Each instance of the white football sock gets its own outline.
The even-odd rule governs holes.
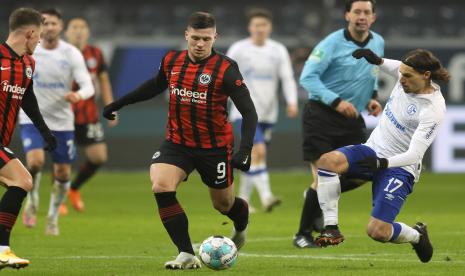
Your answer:
[[[240,197],[248,202],[250,201],[250,199],[252,192],[253,187],[253,183],[251,179],[251,176],[244,172],[241,172],[240,177],[239,197]]]
[[[420,234],[418,231],[411,227],[401,222],[396,222],[397,224],[401,226],[401,230],[398,236],[398,237],[393,240],[389,242],[396,243],[405,243],[409,242],[415,244],[419,242]],[[394,233],[394,228],[393,231]]]
[[[317,188],[318,200],[323,213],[324,219],[324,225],[338,225],[338,201],[341,193],[340,182],[338,174],[328,171],[318,169],[318,184]]]
[[[64,201],[71,184],[71,181],[62,182],[55,180],[53,185],[50,202],[48,213],[48,218],[55,222],[59,221],[58,220],[58,211],[59,207]]]
[[[26,201],[26,205],[24,206],[30,206],[33,208],[34,212],[38,212],[39,206],[39,191],[41,179],[41,175],[42,175],[41,171],[40,171],[35,174],[35,175],[33,179],[33,185],[32,189],[27,195]]]
[[[272,197],[273,199],[273,195],[271,191],[270,183],[269,179],[269,175],[266,164],[265,162],[257,164],[256,170],[257,174],[253,176],[252,180],[259,194],[260,199],[263,206],[265,206]]]

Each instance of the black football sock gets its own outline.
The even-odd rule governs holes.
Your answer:
[[[247,228],[249,214],[249,210],[247,202],[243,199],[235,196],[235,200],[232,207],[231,208],[225,215],[233,221],[235,229],[240,232],[245,230],[246,226]]]
[[[306,193],[304,204],[302,211],[300,223],[299,228],[297,235],[311,236],[313,230],[313,221],[320,216],[321,216],[322,212],[319,205],[317,193],[313,188],[307,188]]]
[[[346,192],[357,188],[361,186],[364,182],[357,180],[347,178],[345,175],[339,176],[341,188],[341,192]]]
[[[161,193],[154,193],[155,197],[158,207],[160,217],[164,226],[173,242],[177,247],[179,252],[186,252],[195,255],[191,242],[190,237],[188,231],[188,219],[184,211],[179,203],[176,198],[176,192],[163,192]]]
[[[24,189],[14,186],[10,186],[4,194],[0,202],[0,246],[9,246],[10,234],[13,227],[16,221],[16,219],[20,211],[22,203],[27,193]]]
[[[101,165],[93,163],[88,160],[80,167],[80,168],[78,173],[74,181],[72,182],[71,187],[72,190],[79,190],[84,183],[91,177],[94,175]]]

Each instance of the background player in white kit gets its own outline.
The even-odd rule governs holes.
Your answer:
[[[367,234],[373,239],[380,242],[405,243],[411,242],[421,262],[428,262],[432,257],[433,249],[428,237],[426,225],[420,222],[411,227],[403,223],[394,221],[408,195],[412,192],[414,183],[418,181],[421,170],[421,163],[424,154],[435,138],[446,111],[445,101],[441,93],[440,86],[433,81],[447,82],[449,78],[448,72],[430,51],[419,49],[410,52],[400,61],[380,58],[369,49],[358,49],[352,54],[356,58],[364,58],[371,64],[380,65],[381,69],[398,79],[384,110],[379,123],[365,144],[343,147],[322,156],[318,163],[318,198],[324,215],[325,229],[315,241],[319,246],[335,245],[345,240],[338,228],[338,202],[340,194],[339,174],[347,173],[364,174],[372,179],[373,205],[370,220],[367,227]]]
[[[64,199],[70,186],[71,168],[71,163],[75,159],[76,151],[74,143],[74,115],[70,104],[91,97],[95,92],[81,52],[75,47],[59,38],[63,27],[63,23],[60,13],[53,8],[42,12],[44,19],[44,25],[41,42],[34,54],[36,62],[36,70],[34,76],[34,88],[40,109],[45,121],[58,141],[58,146],[51,154],[53,162],[53,175],[54,181],[48,214],[46,233],[52,235],[58,235],[58,208]],[[28,169],[33,177],[33,190],[29,193],[23,215],[23,223],[30,228],[36,225],[36,216],[39,203],[38,193],[42,168],[44,164],[44,143],[39,133],[25,113],[21,111],[19,120],[21,127],[21,136],[26,157]],[[77,93],[71,92],[71,86],[74,79],[79,84],[80,89]]]
[[[236,61],[248,87],[258,115],[258,122],[252,152],[251,166],[249,172],[241,172],[241,185],[238,195],[249,202],[254,184],[258,191],[263,208],[267,212],[280,203],[279,199],[272,195],[266,161],[266,147],[271,138],[272,126],[276,123],[278,115],[278,85],[281,81],[287,107],[287,115],[292,118],[298,116],[297,95],[297,89],[288,51],[284,45],[269,38],[272,30],[272,15],[268,10],[260,9],[253,9],[248,14],[248,29],[250,37],[239,41],[233,44],[226,54]],[[233,105],[230,111],[230,120],[240,122],[241,118],[240,113]],[[253,211],[253,207],[249,208]]]

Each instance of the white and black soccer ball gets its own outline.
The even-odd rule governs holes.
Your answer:
[[[199,255],[201,260],[203,264],[211,269],[216,270],[220,270],[227,269],[233,266],[236,262],[238,253],[237,248],[233,241],[227,237],[221,236],[212,236],[203,241],[199,249]]]

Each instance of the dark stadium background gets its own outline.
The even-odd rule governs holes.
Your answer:
[[[329,0],[304,1],[300,0],[274,1],[209,1],[160,1],[122,0],[36,1],[1,0],[0,19],[0,37],[6,40],[8,15],[15,7],[28,6],[40,9],[55,7],[62,11],[65,19],[82,15],[90,21],[92,32],[92,42],[102,47],[110,67],[111,80],[116,97],[123,95],[147,78],[156,73],[160,59],[166,50],[172,48],[179,49],[185,46],[183,35],[187,17],[192,11],[202,10],[211,12],[216,16],[219,35],[216,48],[224,52],[232,42],[247,36],[245,12],[250,7],[266,7],[274,13],[274,31],[272,37],[286,44],[291,54],[297,79],[302,65],[314,45],[329,33],[346,25],[343,19],[343,1]],[[465,171],[465,97],[463,91],[465,72],[465,2],[456,0],[433,1],[415,0],[407,1],[391,0],[377,2],[378,21],[373,25],[373,30],[383,35],[386,41],[386,57],[399,59],[406,52],[419,47],[431,50],[440,58],[453,77],[450,85],[442,86],[449,107],[454,106],[454,120],[448,118],[446,129],[430,151],[425,161],[425,167],[437,171]],[[120,114],[120,123],[116,128],[106,131],[110,157],[106,169],[147,169],[152,155],[163,138],[166,118],[166,98],[160,97],[152,101],[125,108]],[[300,120],[289,120],[281,112],[279,121],[276,126],[269,154],[270,168],[305,168],[301,156]],[[394,82],[388,76],[380,75],[380,97],[386,99]],[[22,155],[17,132],[12,147],[17,154]],[[300,96],[302,106],[307,96],[302,90]]]

